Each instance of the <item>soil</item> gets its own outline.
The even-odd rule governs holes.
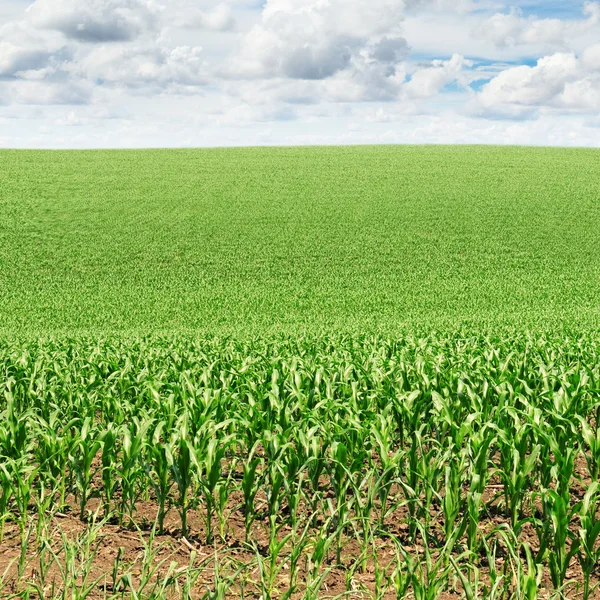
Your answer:
[[[62,510],[41,519],[43,531],[38,539],[36,528],[41,520],[32,506],[26,556],[21,556],[21,532],[17,522],[6,521],[0,549],[0,599],[39,587],[28,598],[52,598],[52,590],[58,591],[70,585],[83,589],[86,584],[95,583],[87,598],[94,600],[117,594],[131,598],[128,585],[137,590],[140,598],[180,598],[187,578],[193,574],[194,579],[189,598],[266,598],[261,590],[257,554],[266,558],[269,554],[269,529],[265,496],[257,495],[256,517],[249,542],[245,538],[245,523],[240,492],[233,492],[227,502],[231,509],[221,538],[218,521],[212,522],[216,532],[213,543],[206,544],[205,514],[199,508],[188,511],[188,536],[182,536],[179,513],[172,507],[167,513],[162,535],[153,535],[153,527],[158,511],[158,504],[152,499],[137,501],[131,525],[102,521],[102,507],[98,496],[87,502],[85,519],[79,518],[79,504],[71,495]],[[398,562],[396,538],[410,558],[423,564],[426,550],[420,541],[410,541],[407,506],[400,506],[387,516],[381,529],[368,549],[366,559],[361,561],[361,548],[355,536],[343,536],[339,563],[332,544],[315,576],[323,577],[318,598],[397,598],[389,579]],[[509,524],[502,505],[502,485],[493,476],[483,498],[487,506],[480,524],[481,531],[498,540],[496,568],[501,575],[506,567],[510,586],[514,590],[507,551],[496,531]],[[444,543],[443,515],[440,505],[433,502],[429,528],[433,542],[427,550],[434,563]],[[290,587],[290,565],[286,560],[292,550],[289,542],[282,547],[279,573],[274,579],[272,598],[281,598]],[[566,575],[572,583],[566,588],[565,599],[582,598],[582,571],[575,556]],[[289,595],[290,599],[301,598],[311,577],[307,554],[299,559],[295,590]],[[589,481],[585,459],[576,463],[576,476],[571,489],[574,503],[582,499]],[[85,553],[75,552],[72,563],[75,576],[69,577],[69,551],[91,539],[88,575],[84,582]],[[453,570],[449,578],[452,591],[437,595],[438,600],[457,600],[464,596],[461,582]],[[534,554],[540,548],[533,524],[524,522],[518,539],[529,544]],[[537,598],[550,598],[554,592],[548,569],[544,568]],[[482,587],[491,581],[485,555],[473,567],[478,569]],[[309,507],[302,504],[299,509],[299,531],[312,519]],[[466,574],[469,570],[460,554],[465,547],[459,543],[453,556]],[[282,523],[277,536],[280,541],[291,532],[291,527]],[[165,591],[155,595],[166,576],[170,582]],[[598,564],[591,584],[600,582],[600,568]],[[541,509],[534,495],[529,503],[535,511]],[[390,503],[401,492],[392,488]],[[600,600],[600,587],[592,598]],[[218,588],[223,595],[209,595]],[[289,510],[284,505],[281,516]],[[526,565],[525,554],[520,559]],[[572,521],[573,533],[577,523]]]

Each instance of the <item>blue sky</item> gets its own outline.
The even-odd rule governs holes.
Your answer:
[[[151,147],[387,143],[482,143],[581,146],[600,146],[600,1],[571,2],[520,0],[507,3],[495,0],[178,0],[1,0],[0,5],[0,147]]]

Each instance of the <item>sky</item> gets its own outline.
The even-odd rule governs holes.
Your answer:
[[[417,144],[504,144],[600,147],[600,1],[543,0],[325,0],[34,0],[0,0],[0,148],[108,148],[400,143]]]

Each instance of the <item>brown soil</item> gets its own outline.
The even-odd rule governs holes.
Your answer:
[[[158,535],[150,542],[158,508],[154,501],[138,501],[133,519],[138,527],[106,523],[94,524],[93,513],[101,514],[100,501],[95,497],[86,505],[87,519],[82,521],[74,498],[68,498],[68,506],[62,511],[44,519],[45,531],[41,538],[47,540],[46,561],[55,554],[42,583],[44,561],[40,562],[40,545],[36,538],[37,515],[32,515],[26,556],[19,574],[19,559],[21,555],[21,534],[17,523],[6,523],[0,549],[0,579],[4,575],[5,586],[0,591],[0,597],[6,598],[34,585],[41,585],[43,598],[50,598],[53,584],[58,591],[70,581],[64,571],[66,560],[65,545],[84,540],[91,530],[98,529],[92,547],[88,582],[98,582],[87,598],[98,599],[120,591],[128,598],[127,583],[120,577],[129,572],[132,584],[137,590],[144,578],[143,563],[152,564],[157,570],[148,577],[149,583],[140,597],[150,597],[151,587],[170,573],[171,584],[165,594],[156,598],[179,598],[189,573],[197,575],[190,598],[201,598],[219,582],[227,588],[221,598],[261,597],[256,551],[266,558],[269,544],[268,521],[263,515],[254,522],[250,544],[245,543],[244,515],[240,509],[233,509],[227,520],[223,538],[218,533],[218,522],[214,523],[216,533],[214,542],[207,546],[204,515],[197,510],[190,510],[188,517],[189,534],[185,538],[181,535],[179,514],[172,509],[166,514],[164,535]],[[387,535],[378,535],[370,546],[365,560],[361,563],[361,547],[354,537],[343,537],[341,560],[337,563],[335,547],[331,547],[317,574],[324,576],[318,597],[377,598],[396,598],[393,586],[384,591],[381,585],[398,565],[396,546]],[[417,561],[423,561],[424,546],[410,541],[406,506],[401,506],[385,519],[385,529],[399,541],[406,552]],[[488,533],[507,522],[498,497],[480,523],[481,531]],[[566,590],[566,599],[581,597],[582,572],[575,557],[566,576],[576,582]],[[297,587],[290,597],[301,598],[309,579],[308,557],[304,554],[298,562]],[[273,598],[281,597],[290,587],[290,565],[285,563],[275,578]],[[443,519],[439,507],[433,507],[429,531],[444,544]],[[534,526],[526,522],[518,539],[531,545],[534,552],[539,548]],[[449,579],[455,591],[441,594],[439,600],[453,600],[461,597],[462,585],[452,573]],[[553,588],[546,568],[538,598],[549,598]],[[502,573],[508,557],[501,543],[497,553],[497,570]],[[482,582],[489,582],[489,569],[482,555],[478,566]],[[492,481],[484,497],[489,503],[499,491],[497,482]],[[573,486],[573,494],[578,498],[583,495],[586,480]],[[302,526],[311,518],[308,508],[303,505],[300,516]],[[81,556],[77,556],[78,586],[83,586]],[[241,506],[241,498],[234,492],[227,506]],[[291,531],[289,526],[282,525],[278,535],[279,540]],[[291,550],[288,542],[280,555],[287,558]],[[585,477],[585,466],[577,464],[579,477]],[[430,550],[433,560],[440,555],[432,543]],[[154,554],[151,560],[143,561],[149,547]],[[599,566],[592,582],[597,583],[600,576]],[[385,574],[377,584],[377,570]],[[259,496],[257,512],[260,516],[262,511]],[[455,559],[459,561],[460,547],[455,551]],[[594,597],[600,599],[600,590]],[[30,598],[41,597],[33,593]]]

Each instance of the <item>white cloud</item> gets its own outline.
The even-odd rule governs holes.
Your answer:
[[[228,4],[221,3],[208,10],[187,10],[182,17],[181,24],[186,27],[197,28],[215,31],[230,31],[235,25],[235,20],[232,9]]]
[[[144,91],[167,92],[173,87],[180,92],[181,88],[201,86],[206,83],[206,67],[203,60],[201,48],[185,46],[166,48],[153,44],[135,43],[98,46],[71,67],[72,72],[80,78],[98,82],[102,85],[109,85],[133,88],[143,88]]]
[[[4,145],[8,129],[16,134],[33,126],[30,143],[44,145],[115,145],[202,145],[258,143],[294,143],[306,139],[334,143],[393,141],[504,141],[591,144],[597,132],[600,101],[600,0],[584,4],[581,18],[528,18],[516,9],[499,15],[500,0],[262,0],[160,0],[34,0],[29,10],[0,7],[0,18],[13,20],[0,28],[0,98]],[[515,66],[523,58],[543,57],[533,66]],[[468,88],[473,80],[490,80],[479,92]],[[541,123],[552,126],[552,134],[544,135]],[[8,0],[14,8],[22,0]]]
[[[581,60],[585,68],[591,71],[600,71],[600,43],[589,47],[585,49],[581,56]]]
[[[206,64],[201,47],[175,44],[162,35],[157,23],[160,6],[149,0],[36,0],[24,14],[22,20],[10,22],[0,30],[0,77],[12,79],[6,93],[6,102],[40,104],[81,104],[100,99],[106,86],[137,90],[152,94],[173,92],[182,93],[197,89],[206,83]]]
[[[283,77],[312,80],[325,79],[353,66],[356,61],[372,65],[380,62],[393,63],[405,59],[407,47],[401,31],[405,5],[404,0],[359,0],[349,3],[344,0],[267,0],[262,11],[261,22],[250,30],[246,37],[232,70],[239,75],[262,77]]]
[[[600,2],[585,2],[583,10],[585,19],[568,21],[557,18],[549,18],[541,19],[534,17],[524,17],[520,9],[514,8],[508,13],[497,13],[480,24],[474,31],[475,36],[491,42],[500,48],[512,46],[542,44],[558,46],[566,46],[568,39],[582,34],[600,25]]]
[[[504,70],[483,87],[476,99],[476,104],[483,113],[502,114],[517,116],[526,115],[541,109],[553,110],[600,111],[600,45],[595,45],[585,50],[579,58],[574,53],[559,53],[539,59],[536,65],[531,67],[525,65],[514,67]]]
[[[25,22],[10,22],[0,28],[0,77],[13,77],[22,71],[45,68],[54,61],[67,59],[69,55],[69,50],[62,42],[51,35],[45,35],[31,27]]]
[[[36,0],[27,10],[29,19],[37,27],[61,32],[68,38],[82,42],[110,42],[132,40],[156,26],[157,14],[161,8],[151,0]]]
[[[405,90],[409,98],[425,98],[430,97],[436,94],[445,86],[461,79],[461,72],[464,66],[472,66],[472,62],[464,59],[462,55],[456,54],[446,61],[434,60],[431,66],[421,69],[412,74],[411,80],[405,85]]]

